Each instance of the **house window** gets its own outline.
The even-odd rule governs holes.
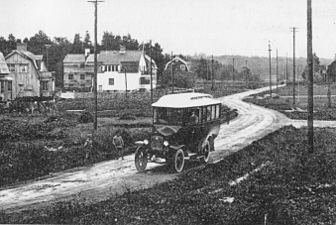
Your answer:
[[[47,91],[48,89],[48,81],[42,81],[41,85],[42,83],[42,89],[43,91]]]
[[[80,74],[80,78],[81,80],[85,80],[85,74]]]
[[[109,85],[114,85],[114,78],[109,78]]]
[[[183,64],[180,65],[180,70],[182,71],[186,71],[186,66]]]
[[[144,77],[140,77],[140,84],[142,85],[146,84],[150,84],[150,80]]]
[[[12,81],[8,81],[8,91],[12,91]]]
[[[74,75],[73,74],[69,74],[68,77],[69,80],[73,80],[74,79]]]
[[[15,64],[8,64],[9,71],[12,72],[16,72],[15,68]]]
[[[19,72],[23,73],[27,73],[28,71],[28,65],[26,64],[20,64],[19,67]]]

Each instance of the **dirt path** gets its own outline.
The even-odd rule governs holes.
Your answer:
[[[96,164],[88,168],[80,168],[69,171],[65,171],[55,174],[50,178],[33,182],[8,189],[0,191],[0,209],[10,212],[43,207],[55,202],[75,199],[89,203],[103,200],[110,197],[127,191],[151,187],[156,184],[176,178],[177,174],[170,174],[166,172],[166,166],[155,164],[149,164],[147,173],[141,174],[137,173],[133,163],[134,155],[130,155],[123,160],[109,161]],[[293,121],[278,112],[243,102],[241,99],[249,95],[261,92],[268,90],[268,87],[220,98],[223,103],[238,110],[239,116],[228,124],[223,124],[218,138],[215,141],[216,151],[211,154],[211,158],[212,162],[220,161],[223,157],[242,148],[272,132],[288,124],[305,125],[300,121]],[[327,121],[325,125],[331,125]]]

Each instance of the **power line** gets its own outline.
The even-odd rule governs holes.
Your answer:
[[[97,0],[93,1],[89,1],[87,2],[94,3],[95,10],[94,17],[95,15],[94,28],[94,89],[95,108],[94,119],[94,129],[97,130],[97,113],[98,109],[97,90],[97,73],[98,69],[97,62],[97,17],[98,11],[97,9],[98,3],[104,2],[100,0]]]

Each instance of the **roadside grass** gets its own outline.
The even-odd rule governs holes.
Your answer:
[[[4,119],[0,120],[0,152],[0,188],[20,182],[36,178],[47,175],[51,173],[82,166],[89,166],[94,163],[106,160],[117,159],[119,155],[112,143],[112,139],[117,130],[122,130],[121,134],[126,144],[124,154],[127,155],[133,153],[135,149],[134,141],[143,139],[151,131],[151,127],[143,126],[137,127],[135,122],[134,126],[126,129],[126,127],[113,125],[113,121],[108,124],[107,119],[100,121],[98,131],[94,132],[92,129],[92,123],[86,124],[80,124],[70,119],[64,118],[62,116],[51,122],[46,122],[46,117],[38,118],[36,117],[32,120],[15,117],[14,119],[8,117]],[[92,147],[84,145],[89,137],[92,139]],[[92,134],[91,138],[88,134]]]
[[[295,85],[295,88],[296,96],[307,96],[308,91],[308,87],[307,83],[301,83],[303,82],[300,83]],[[328,84],[324,84],[314,84],[313,87],[314,95],[327,95],[328,88]],[[277,93],[281,96],[292,96],[293,92],[293,84],[289,84],[284,87],[279,88],[278,92]],[[331,93],[331,95],[336,95],[336,83],[331,83],[330,87]]]
[[[2,212],[0,216],[0,223],[65,223],[88,224],[273,224],[336,224],[336,194],[336,148],[336,129],[315,129],[315,153],[308,153],[306,135],[307,129],[297,129],[291,126],[281,129],[248,146],[242,150],[227,157],[218,163],[208,165],[204,168],[185,172],[176,180],[158,185],[152,188],[133,192],[129,191],[122,195],[95,204],[85,205],[75,200],[67,203],[57,203],[52,207],[13,214]],[[233,185],[228,184],[247,174],[251,174],[245,179]],[[265,165],[262,169],[257,170],[261,165]]]
[[[300,94],[295,99],[295,105],[293,104],[293,100],[290,95],[292,92],[292,85],[287,85],[289,86],[281,87],[278,91],[272,90],[276,93],[280,95],[280,98],[263,98],[264,94],[269,94],[269,91],[255,95],[249,97],[244,99],[244,101],[275,110],[276,110],[284,114],[288,117],[292,119],[307,119],[307,114],[308,98],[301,95],[307,96],[307,86],[303,86],[300,90]],[[323,96],[314,96],[314,120],[336,120],[336,98],[333,96],[331,98],[331,108],[328,107],[328,99],[326,93],[326,85],[314,85],[314,95],[325,95]],[[333,85],[333,88],[331,89],[332,95],[336,94],[336,85]]]

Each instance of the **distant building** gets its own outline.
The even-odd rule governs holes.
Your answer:
[[[329,81],[334,82],[336,82],[336,60],[334,61],[329,65],[327,67],[327,82],[329,78]]]
[[[171,67],[173,66],[174,72],[191,72],[191,63],[186,61],[181,58],[177,56],[176,56],[165,65],[165,70],[167,70],[171,71]]]
[[[26,44],[21,44],[17,43],[17,49],[8,54],[5,58],[7,64],[9,69],[9,74],[6,78],[12,81],[12,83],[8,82],[9,87],[12,93],[11,98],[26,96],[53,96],[55,89],[55,77],[53,73],[48,71],[44,62],[43,61],[43,55],[35,55],[27,50]]]
[[[0,99],[4,100],[11,99],[12,99],[12,78],[9,77],[9,70],[6,62],[4,57],[2,53],[0,51]]]
[[[149,56],[145,55],[142,51],[130,50],[126,50],[122,45],[119,51],[101,51],[98,57],[98,65],[99,63],[97,78],[98,91],[120,91],[145,90],[150,90],[150,80],[151,82],[150,73],[150,64],[152,65],[152,74],[153,88],[156,88],[157,80],[157,68],[156,64],[154,60],[150,63],[151,60]],[[93,68],[94,63],[93,56],[94,55],[90,55],[86,62],[86,66]]]
[[[63,62],[63,71],[64,69],[63,82],[64,88],[67,90],[90,91],[92,90],[93,82],[93,74],[94,76],[93,66],[86,63],[90,55],[90,53],[89,49],[85,49],[85,54],[67,54],[64,59]]]

